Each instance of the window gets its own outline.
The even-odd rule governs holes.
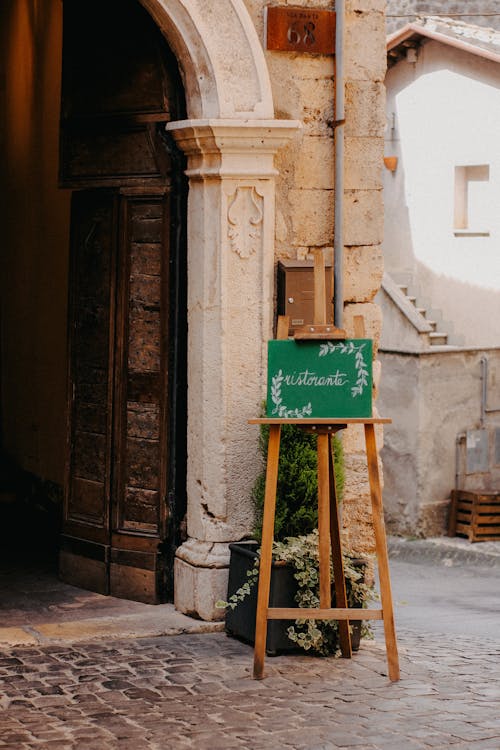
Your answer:
[[[489,236],[486,195],[488,190],[489,174],[489,165],[455,166],[454,236]]]

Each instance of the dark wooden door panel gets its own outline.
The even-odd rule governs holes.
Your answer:
[[[116,224],[118,213],[118,196],[106,191],[74,193],[72,205],[72,234],[70,268],[69,331],[69,404],[68,453],[65,507],[60,567],[62,576],[76,585],[90,586],[102,593],[109,593],[109,571],[110,515],[109,511],[112,434],[113,364],[115,307],[114,300],[116,269]]]
[[[112,579],[121,591],[125,588],[127,574],[133,581],[134,597],[140,581],[142,599],[161,598],[159,591],[166,589],[163,579],[165,567],[158,550],[160,542],[165,538],[167,510],[166,499],[167,454],[166,435],[167,364],[168,288],[167,280],[168,258],[167,251],[169,226],[168,193],[158,195],[123,196],[121,212],[123,226],[119,278],[120,291],[117,315],[117,364],[115,424],[116,466],[112,503],[113,510],[112,521],[113,540],[111,557]],[[138,536],[151,539],[151,551],[133,556],[133,550],[143,549],[133,541]],[[126,556],[118,553],[124,545],[129,552]],[[133,571],[144,570],[138,578]]]
[[[114,341],[114,287],[116,248],[116,230],[117,200],[115,196],[105,191],[90,193],[75,193],[73,200],[73,237],[71,253],[70,338],[69,346],[70,356],[70,417],[69,440],[71,447],[65,520],[94,526],[100,528],[102,543],[109,542],[110,455],[111,448],[113,377],[112,364]]]

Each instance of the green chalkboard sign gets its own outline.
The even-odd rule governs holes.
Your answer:
[[[343,341],[314,341],[272,340],[268,342],[268,365],[267,416],[281,418],[303,418],[372,417],[372,341],[368,339],[350,339]]]

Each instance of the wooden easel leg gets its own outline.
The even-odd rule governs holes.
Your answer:
[[[331,608],[331,585],[330,562],[330,503],[329,468],[329,435],[320,433],[317,438],[318,480],[318,521],[319,543],[319,566],[320,608]]]
[[[267,634],[267,612],[269,604],[270,583],[272,560],[272,546],[273,542],[279,455],[281,425],[270,425],[267,462],[261,545],[258,592],[257,600],[253,679],[263,679],[264,663]]]
[[[333,435],[329,435],[329,465],[330,487],[330,532],[336,603],[336,607],[341,608],[347,608],[347,596],[344,571],[342,551],[339,510],[338,508],[334,469],[333,442]],[[351,658],[352,652],[350,633],[349,622],[341,619],[338,623],[340,647],[343,658]]]
[[[376,550],[378,565],[381,598],[389,677],[391,681],[398,681],[400,677],[399,662],[395,629],[390,577],[384,516],[375,435],[374,424],[365,424],[365,436],[369,479]]]

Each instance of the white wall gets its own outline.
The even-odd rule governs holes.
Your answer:
[[[385,154],[399,156],[396,172],[384,171],[384,181],[386,216],[384,249],[385,267],[397,280],[416,279],[416,290],[423,298],[423,304],[442,309],[444,318],[453,322],[456,332],[463,335],[465,345],[494,345],[500,342],[499,318],[500,314],[500,65],[430,40],[420,48],[416,64],[402,60],[389,70],[386,77],[387,97],[387,122]],[[489,182],[470,182],[470,198],[471,228],[489,232],[488,236],[455,235],[454,230],[455,166],[489,165]]]

